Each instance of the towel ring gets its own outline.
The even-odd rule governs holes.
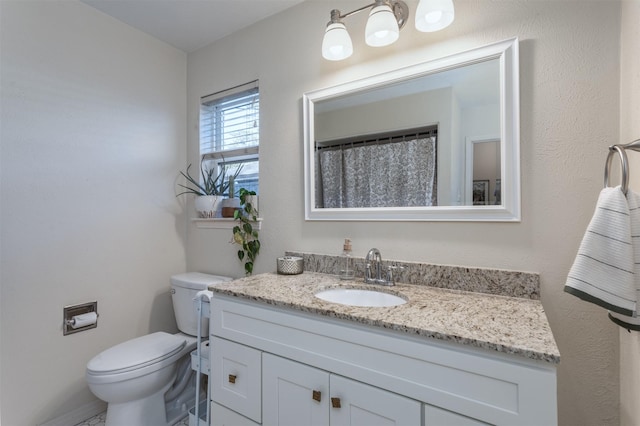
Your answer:
[[[621,187],[622,191],[626,196],[628,189],[628,161],[624,146],[618,145],[613,145],[609,147],[609,151],[606,162],[604,176],[604,186],[605,188],[609,186],[609,170],[611,166],[612,159],[615,153],[617,152],[620,158],[621,164],[621,172],[622,176]]]

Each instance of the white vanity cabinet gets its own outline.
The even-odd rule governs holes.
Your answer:
[[[409,333],[267,304],[215,292],[211,302],[212,380],[212,425],[223,424],[216,416],[216,410],[224,407],[255,422],[265,425],[405,424],[410,425],[557,425],[556,378],[555,364],[466,345],[413,336]],[[238,369],[241,364],[250,376],[248,383],[255,383],[256,369],[260,369],[260,380],[252,401],[247,400],[237,405],[225,400],[229,391],[228,376],[233,368]],[[234,360],[234,353],[250,352],[254,357]],[[247,407],[261,406],[260,416],[248,414]],[[340,398],[340,408],[332,408],[331,398]],[[235,381],[242,379],[239,372]]]
[[[339,426],[367,426],[385,424],[420,425],[422,403],[405,397],[303,364],[270,354],[263,354],[263,424],[268,425],[300,425],[319,426],[324,425]]]

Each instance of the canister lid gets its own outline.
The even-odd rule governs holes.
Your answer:
[[[186,345],[186,341],[184,337],[180,335],[174,335],[164,332],[157,332],[151,334],[132,339],[112,347],[102,352],[89,361],[87,365],[87,370],[94,374],[110,374],[121,373],[137,369],[160,362],[165,359],[170,357],[181,350]]]
[[[175,286],[197,290],[206,290],[209,285],[233,280],[233,278],[224,276],[214,275],[196,272],[189,272],[171,276],[171,284]]]

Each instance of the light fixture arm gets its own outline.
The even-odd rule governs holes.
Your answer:
[[[407,21],[409,16],[409,10],[408,5],[403,1],[399,0],[392,3],[392,10],[395,16],[398,23],[398,26],[400,30],[403,28]]]
[[[339,19],[343,19],[362,11],[373,6],[376,3],[371,3],[373,4],[370,4],[354,10],[350,12],[343,14],[337,9],[333,9],[331,12],[331,21],[333,22],[335,18]]]

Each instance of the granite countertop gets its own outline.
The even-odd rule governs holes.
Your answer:
[[[337,276],[310,272],[297,275],[279,275],[275,273],[264,273],[209,287],[212,292],[356,322],[424,337],[487,349],[551,363],[559,363],[560,355],[541,303],[537,300],[437,288],[425,285],[403,284],[399,283],[391,287],[365,284],[361,281],[341,281]],[[324,301],[313,296],[320,290],[337,287],[372,289],[398,295],[407,300],[406,304],[390,307],[354,307]]]

